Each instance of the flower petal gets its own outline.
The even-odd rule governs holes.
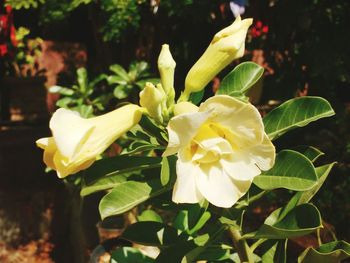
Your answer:
[[[225,172],[233,179],[240,181],[252,181],[254,177],[260,174],[261,173],[260,169],[256,166],[254,160],[250,158],[251,157],[247,154],[241,153],[234,153],[228,158],[222,158],[220,161]]]
[[[197,133],[200,126],[210,117],[210,112],[196,112],[194,113],[188,113],[179,115],[172,118],[169,123],[167,129],[168,129],[169,139],[168,147],[163,154],[163,156],[168,156],[177,153],[181,147],[186,147]]]
[[[56,167],[53,160],[54,158],[54,156],[57,150],[57,148],[54,140],[53,137],[50,137],[46,138],[42,138],[36,141],[37,146],[43,149],[44,149],[44,153],[43,158],[44,163],[49,167],[53,169],[56,169]]]
[[[200,105],[199,112],[205,111],[203,112],[211,111],[212,113],[210,120],[211,122],[220,124],[220,125],[229,129],[235,139],[235,144],[241,148],[251,147],[262,142],[264,133],[264,128],[261,116],[257,109],[253,105],[242,102],[232,97],[225,95],[218,95],[210,98]]]
[[[253,147],[248,150],[250,154],[250,156],[261,170],[266,171],[273,167],[275,160],[275,155],[276,155],[274,146],[266,134],[264,134],[264,138],[262,143]]]
[[[199,191],[196,185],[196,175],[199,171],[198,167],[191,162],[184,162],[179,159],[176,164],[177,178],[175,185],[174,185],[172,198],[173,202],[178,203],[196,203],[200,202],[203,198],[202,194]]]
[[[251,185],[251,181],[243,181],[238,183],[230,178],[225,172],[222,168],[218,162],[217,165],[200,165],[200,172],[197,173],[196,180],[197,186],[203,196],[211,203],[216,206],[228,208],[233,206],[237,202],[240,197],[244,195]]]
[[[87,141],[82,144],[81,147],[77,153],[77,157],[75,161],[83,162],[84,160],[88,160],[95,157],[100,154],[104,151],[117,139],[122,135],[129,130],[140,121],[142,114],[141,108],[139,106],[132,104],[128,104],[113,111],[96,117],[85,120],[95,127],[92,131]]]
[[[53,115],[50,121],[49,125],[53,135],[56,144],[58,149],[62,155],[69,159],[72,159],[77,150],[77,149],[82,142],[86,141],[89,136],[94,128],[92,124],[87,122],[86,119],[81,118],[77,112],[71,111],[66,109],[60,108]]]

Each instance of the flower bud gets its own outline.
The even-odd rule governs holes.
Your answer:
[[[245,40],[248,28],[252,23],[254,19],[245,19],[243,20],[238,16],[232,24],[217,33],[204,53],[189,71],[186,78],[184,96],[188,97],[190,93],[201,91],[220,71],[234,60],[243,56],[245,48]]]
[[[169,46],[170,45],[164,44],[163,43],[161,51],[158,58],[158,68],[160,73],[161,81],[162,86],[167,97],[167,106],[170,107],[174,102],[175,93],[174,88],[174,73],[176,65],[176,63],[173,58],[170,51]]]
[[[140,105],[145,108],[150,116],[156,120],[161,123],[163,122],[162,110],[162,106],[163,102],[167,99],[164,93],[161,88],[156,88],[152,83],[148,82],[147,82],[144,88],[140,93]]]

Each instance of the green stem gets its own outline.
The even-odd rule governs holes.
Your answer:
[[[241,232],[234,227],[230,227],[228,230],[231,238],[236,249],[240,259],[242,263],[244,262],[253,263],[254,263],[252,255],[252,252],[246,241],[247,240],[242,239]]]
[[[259,240],[255,242],[255,243],[250,246],[251,251],[254,252],[256,248],[266,241],[268,239],[259,239]]]
[[[317,231],[317,237],[318,245],[321,246],[322,244],[321,236],[320,232],[320,228],[318,228]]]

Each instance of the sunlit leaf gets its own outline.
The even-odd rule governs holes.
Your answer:
[[[110,263],[151,263],[156,262],[151,258],[143,254],[139,249],[130,247],[122,247],[117,249],[112,253]]]
[[[148,210],[144,210],[137,218],[140,222],[143,221],[152,221],[162,223],[163,221],[160,215],[154,211],[149,209]]]
[[[242,97],[245,93],[250,88],[259,80],[262,75],[264,71],[263,67],[253,62],[243,62],[234,68],[222,81],[219,89],[216,94],[222,94],[229,95],[235,97]]]
[[[107,194],[102,198],[99,204],[99,209],[102,219],[109,216],[121,214],[131,209],[137,205],[147,200],[168,190],[168,188],[162,187],[158,180],[151,180],[147,182],[127,181],[123,183],[117,185]]]
[[[284,188],[297,191],[304,191],[312,188],[316,184],[317,180],[317,176],[315,170],[311,161],[301,154],[297,152],[289,150],[280,151],[276,157],[275,165],[269,170],[254,178],[254,183],[260,188],[264,190],[269,190],[279,188]]]
[[[312,122],[325,117],[329,117],[335,114],[331,106],[328,101],[320,97],[299,97],[287,101],[267,114],[263,119],[265,131],[271,140],[278,138],[280,136],[289,130],[299,127],[303,127]]]
[[[136,243],[149,246],[165,247],[171,245],[175,244],[177,242],[182,240],[179,235],[178,230],[168,225],[158,222],[144,221],[146,222],[138,222],[128,226],[122,235],[123,238]]]
[[[268,217],[260,228],[255,232],[244,235],[244,238],[261,239],[259,238],[274,239],[284,239],[301,236],[308,234],[314,231],[322,226],[321,217],[319,212],[315,206],[311,204],[303,204],[295,207],[291,210],[279,221],[280,215],[283,211],[281,208],[276,210]]]
[[[321,245],[320,247],[316,249],[311,247],[306,249],[298,258],[298,263],[339,263],[343,260],[350,258],[350,244],[344,241],[335,241],[325,244]]]
[[[324,153],[318,149],[314,147],[310,146],[303,145],[305,146],[299,146],[294,148],[295,151],[299,152],[309,159],[311,162],[315,162],[319,157],[324,155]]]

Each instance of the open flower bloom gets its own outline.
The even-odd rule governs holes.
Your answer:
[[[216,33],[210,44],[204,53],[189,71],[186,77],[184,94],[186,98],[191,93],[200,91],[225,67],[234,60],[243,56],[245,49],[245,39],[249,27],[252,23],[254,19],[247,19],[241,20],[239,15],[231,25]]]
[[[42,138],[36,141],[37,146],[44,149],[44,161],[47,166],[57,171],[58,176],[61,178],[87,168],[95,161],[97,156],[100,154],[118,138],[132,127],[139,122],[142,115],[140,106],[130,104],[103,115],[88,119],[81,118],[79,113],[62,108],[57,110],[53,115],[50,121],[50,126],[53,136],[48,138]]]
[[[218,95],[208,99],[197,108],[184,105],[181,107],[182,113],[186,107],[190,111],[173,117],[168,124],[169,144],[163,156],[167,156],[178,153],[178,159],[176,167],[177,179],[173,191],[173,201],[177,203],[196,203],[205,198],[215,206],[228,208],[235,204],[249,189],[254,177],[260,174],[262,170],[268,170],[273,166],[275,158],[275,148],[265,133],[261,116],[255,107],[226,95]]]

